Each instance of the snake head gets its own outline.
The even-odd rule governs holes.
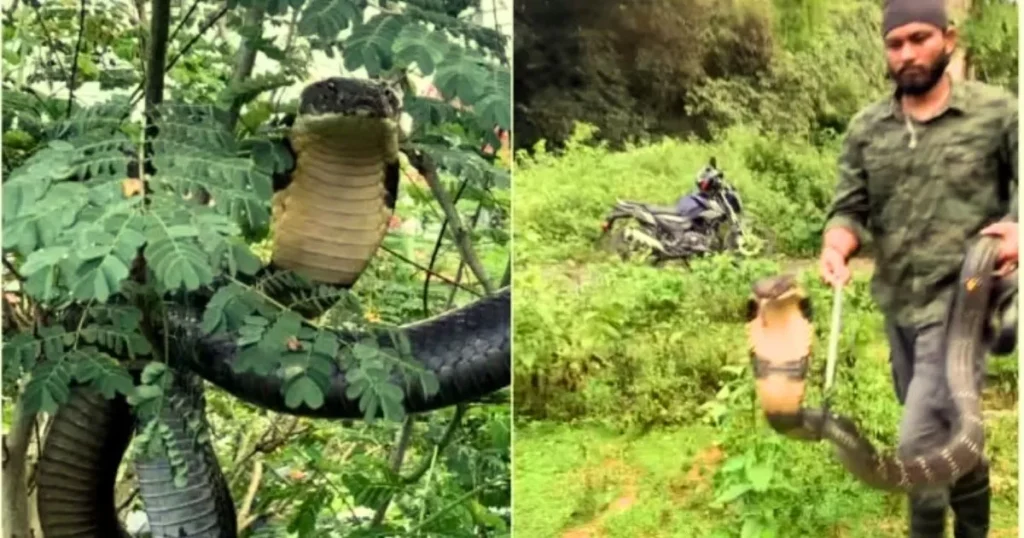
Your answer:
[[[795,275],[788,273],[759,279],[753,283],[752,290],[755,297],[762,300],[776,300],[784,298],[787,294],[798,290],[798,284]]]
[[[789,273],[763,278],[756,281],[752,286],[752,297],[748,299],[746,306],[746,322],[751,322],[758,317],[764,304],[773,304],[779,306],[790,304],[795,300],[803,316],[808,320],[813,320],[813,310],[811,301],[801,288],[795,276]]]
[[[386,82],[338,77],[332,77],[311,84],[304,88],[300,96],[299,115],[336,114],[350,116],[361,116],[373,118],[394,118],[400,113],[401,97],[397,91]]]

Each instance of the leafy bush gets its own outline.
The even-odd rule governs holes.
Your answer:
[[[602,219],[617,199],[639,200],[656,204],[671,204],[680,196],[692,190],[697,172],[715,155],[729,182],[739,189],[753,234],[767,240],[770,250],[790,256],[812,255],[817,249],[836,174],[835,160],[838,148],[835,142],[822,149],[781,137],[764,138],[748,128],[732,128],[716,143],[665,141],[631,149],[627,152],[611,152],[604,145],[590,146],[595,128],[582,124],[568,142],[564,154],[556,158],[539,146],[532,157],[520,152],[516,178],[515,202],[517,269],[524,264],[565,259],[593,259]]]
[[[573,121],[584,121],[601,127],[600,138],[615,147],[660,136],[697,136],[709,140],[728,127],[739,125],[765,132],[790,135],[817,142],[842,132],[859,107],[888,91],[880,34],[881,10],[878,0],[827,2],[823,0],[789,0],[722,2],[675,0],[626,5],[608,1],[546,2],[526,0],[517,14],[515,33],[516,76],[515,84],[517,144],[532,148],[540,139],[560,148],[572,134]],[[1017,5],[1003,0],[974,1],[963,32],[971,69],[979,80],[1017,89]]]

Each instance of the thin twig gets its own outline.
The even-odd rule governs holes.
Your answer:
[[[428,267],[430,272],[427,273],[424,281],[423,296],[423,310],[425,316],[429,316],[429,307],[428,303],[429,295],[430,278],[442,245],[449,221],[446,217],[442,222],[441,229],[437,237]],[[453,204],[457,205],[468,183],[468,176],[462,181],[460,186],[453,199]],[[457,274],[457,281],[460,280]]]
[[[40,2],[29,2],[37,15],[37,19],[43,31],[44,37],[53,51],[52,57],[56,62],[61,72],[61,76],[65,81],[68,80],[67,72],[62,63],[57,53],[59,52],[54,40],[50,34],[40,10]]]
[[[171,70],[178,60],[183,57],[194,44],[204,35],[207,30],[213,26],[226,14],[228,10],[227,6],[224,6],[208,18],[203,24],[195,36],[187,42],[185,46],[173,56],[165,68],[165,73]]]
[[[423,528],[438,518],[444,515],[450,510],[487,488],[496,485],[486,482],[477,486],[444,506],[438,511],[418,524],[407,532],[406,535],[415,536]]]
[[[75,87],[78,70],[77,62],[83,40],[85,25],[85,17],[87,0],[81,0],[79,14],[79,30],[74,50],[71,71],[70,81],[68,85],[69,92],[66,113],[66,118],[70,118],[74,96]]]
[[[260,484],[263,472],[263,460],[256,460],[254,463],[254,468],[247,491],[237,517],[237,530],[240,532],[251,524],[258,517],[250,515],[252,504]]]
[[[120,514],[124,510],[129,507],[138,495],[140,490],[136,487],[134,487],[129,495],[121,504],[116,507],[116,512],[114,513]]]
[[[425,179],[438,202],[451,223],[451,234],[464,259],[488,294],[493,294],[495,289],[473,249],[467,232],[458,213],[438,177],[436,167],[431,158],[423,151],[415,149],[408,153],[410,163],[416,168]]]
[[[164,70],[164,74],[170,71],[179,59],[183,57],[198,40],[202,38],[207,30],[215,25],[228,11],[228,7],[224,5],[221,9],[214,13],[204,21],[196,35],[191,38],[181,50],[176,53],[168,63]],[[130,96],[131,107],[135,106],[142,95],[141,93],[145,86],[146,82],[145,77],[135,89]]]
[[[169,42],[173,42],[179,32],[184,26],[188,21],[188,20],[197,8],[201,0],[194,0],[192,5],[181,19],[178,24],[172,32],[168,40]]]
[[[3,264],[6,269],[20,282],[25,282],[24,276],[22,276],[8,259],[4,258],[3,260]]]
[[[382,244],[381,249],[404,262],[409,264],[424,272],[429,272],[428,268],[396,252]],[[455,286],[478,297],[483,295],[477,291],[451,279],[439,273],[433,273],[433,276],[453,286]]]
[[[411,435],[412,427],[414,422],[412,415],[407,415],[403,422],[402,428],[399,433],[399,437],[398,442],[392,454],[391,462],[391,469],[393,473],[397,475],[401,468]],[[381,524],[393,498],[393,495],[389,495],[379,507],[375,513],[371,523],[371,528],[379,526]]]
[[[475,230],[478,224],[483,208],[483,201],[481,200],[478,205],[476,210],[471,218],[469,227],[471,230]],[[456,276],[456,281],[461,282],[466,264],[465,259],[461,259]],[[457,292],[457,288],[452,288],[446,304],[446,309],[450,309],[454,303],[454,300]]]
[[[442,437],[431,452],[440,452],[446,449],[453,439],[456,432],[468,407],[467,403],[458,403],[456,407],[454,415],[448,425]],[[424,458],[419,467],[406,477],[402,477],[402,482],[408,485],[418,481],[429,469],[433,460],[432,455]]]
[[[241,476],[241,471],[248,460],[260,453],[270,453],[287,443],[308,432],[309,428],[296,429],[299,423],[298,417],[292,417],[288,426],[284,430],[280,436],[276,436],[278,421],[283,416],[279,415],[272,422],[249,451],[236,459],[232,473],[228,479],[229,483],[234,483],[237,477]]]

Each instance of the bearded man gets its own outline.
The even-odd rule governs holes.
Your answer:
[[[898,450],[902,457],[914,457],[946,442],[957,414],[945,378],[944,324],[969,240],[980,233],[1001,238],[998,273],[1005,276],[1016,265],[1018,256],[1017,200],[1017,99],[1012,93],[973,81],[955,81],[945,72],[956,46],[957,31],[949,25],[943,0],[890,0],[884,9],[882,34],[889,73],[895,92],[863,109],[850,122],[839,160],[839,180],[825,228],[819,266],[824,280],[834,286],[844,286],[852,277],[847,262],[870,237],[876,254],[871,294],[885,316],[892,374],[897,398],[903,407]],[[989,466],[985,458],[951,487],[909,493],[909,536],[922,538],[943,537],[947,505],[953,510],[955,538],[980,538],[988,535],[990,511]],[[980,390],[983,375],[976,379]]]

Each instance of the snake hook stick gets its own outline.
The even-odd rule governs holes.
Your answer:
[[[823,394],[824,403],[827,408],[831,399],[835,375],[835,371],[838,355],[838,348],[841,331],[841,316],[843,296],[843,288],[840,286],[833,286],[833,297],[831,317],[831,323],[829,343],[826,367],[825,382]]]
[[[852,419],[828,410],[828,400],[833,387],[841,324],[842,288],[834,287],[831,334],[822,407],[815,408],[803,406],[804,390],[814,332],[810,298],[793,275],[779,275],[763,278],[754,283],[749,301],[747,330],[756,391],[765,418],[775,431],[793,439],[830,442],[841,464],[860,481],[869,487],[891,491],[908,491],[927,486],[948,486],[972,469],[983,456],[985,433],[980,394],[975,382],[976,358],[987,351],[983,334],[992,330],[990,304],[998,290],[992,274],[999,252],[998,239],[984,237],[971,244],[961,265],[958,283],[946,324],[948,346],[945,375],[957,409],[957,420],[948,441],[914,457],[903,457],[895,450],[880,451],[865,437]],[[1012,347],[1008,340],[1003,350]]]

